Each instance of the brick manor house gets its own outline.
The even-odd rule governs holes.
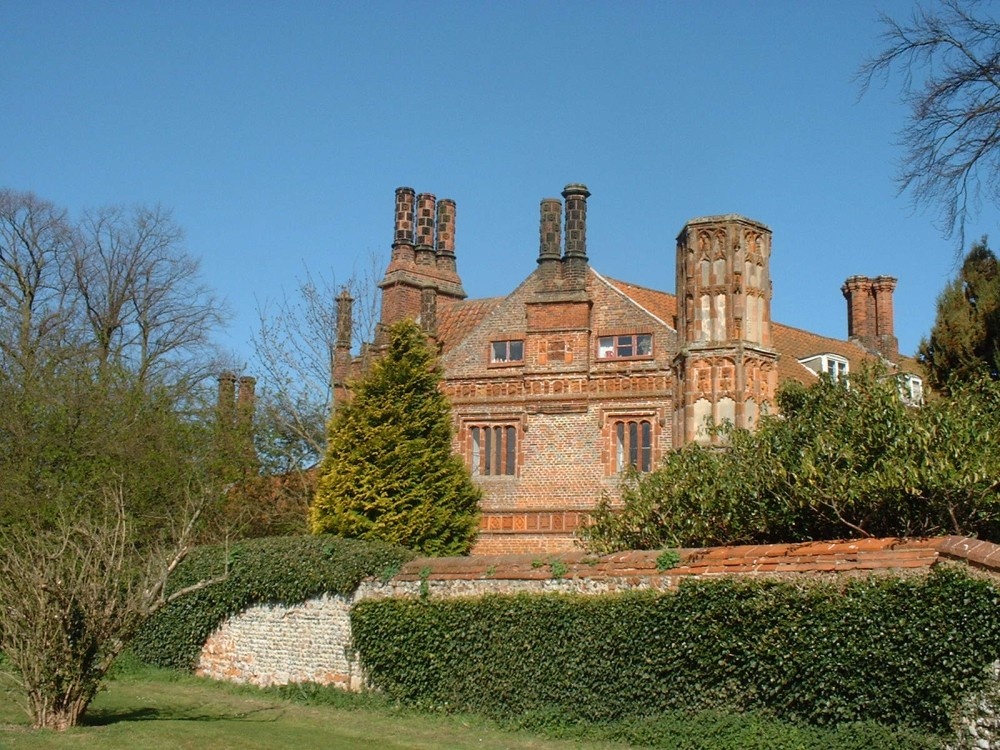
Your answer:
[[[456,202],[404,187],[396,189],[394,238],[390,260],[381,283],[381,327],[407,317],[416,320],[439,349],[446,393],[453,407],[455,452],[462,456],[483,493],[481,530],[475,553],[552,552],[573,546],[573,530],[604,493],[616,494],[619,473],[628,463],[648,472],[665,452],[691,441],[709,442],[705,423],[726,421],[751,428],[762,414],[774,410],[777,386],[788,380],[812,383],[822,371],[841,378],[866,359],[881,358],[897,371],[908,398],[921,399],[921,383],[913,361],[900,355],[893,331],[894,278],[853,276],[841,287],[848,307],[846,342],[771,321],[770,229],[760,222],[735,214],[691,219],[676,238],[676,295],[605,277],[589,265],[586,240],[587,187],[570,183],[559,198],[541,200],[539,249],[536,267],[515,290],[502,297],[467,299],[457,268],[455,246]],[[359,362],[351,356],[351,300],[345,291],[338,300],[338,331],[334,370],[335,389],[341,398]]]

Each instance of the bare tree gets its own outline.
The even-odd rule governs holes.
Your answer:
[[[182,375],[198,381],[209,373],[215,362],[202,356],[208,351],[208,334],[224,322],[225,313],[218,299],[199,279],[199,263],[182,249],[183,233],[168,213],[159,207],[126,209],[113,206],[87,212],[79,226],[81,241],[74,255],[75,282],[82,298],[88,330],[102,365],[111,362],[124,364],[144,382]]]
[[[75,324],[80,301],[72,283],[71,259],[76,245],[76,237],[65,211],[31,194],[2,189],[0,193],[0,367],[7,376],[19,379],[34,377],[43,351],[51,357],[65,351]]]
[[[142,383],[196,384],[218,366],[208,337],[225,321],[226,310],[200,279],[198,262],[182,249],[183,234],[168,212],[158,207],[106,207],[86,212],[80,222],[71,222],[65,211],[29,193],[0,189],[0,364],[9,375],[34,372],[43,360],[51,363],[68,354],[104,365],[112,364],[137,375]]]
[[[911,112],[901,135],[905,152],[897,178],[902,193],[909,190],[916,205],[939,206],[945,235],[957,236],[959,248],[963,247],[966,221],[980,209],[983,199],[1000,203],[1000,25],[977,0],[938,0],[933,11],[918,5],[906,22],[882,14],[884,49],[862,65],[858,74],[863,94],[877,77],[886,80],[896,71],[901,75],[901,93]]]
[[[262,384],[258,422],[268,443],[261,447],[272,473],[284,473],[314,465],[325,452],[327,422],[334,404],[333,374],[338,332],[338,296],[346,289],[352,300],[351,333],[357,357],[364,350],[363,343],[373,339],[378,313],[376,286],[381,268],[380,259],[372,254],[366,267],[339,286],[334,276],[315,275],[307,270],[294,295],[258,305],[260,327],[254,338],[256,361]]]
[[[150,545],[148,537],[138,533],[127,512],[123,489],[109,486],[102,514],[66,513],[54,529],[0,528],[0,647],[14,670],[10,676],[22,688],[27,710],[35,728],[63,730],[76,725],[91,702],[111,666],[142,625],[155,612],[175,599],[224,579],[208,579],[166,595],[166,579],[187,554],[195,525],[208,494],[193,497],[187,515],[168,544]]]

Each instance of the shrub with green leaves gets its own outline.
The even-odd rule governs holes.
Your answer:
[[[389,599],[360,601],[352,610],[352,629],[361,662],[373,685],[395,699],[424,706],[481,713],[496,718],[537,717],[540,722],[610,722],[680,710],[760,711],[787,721],[826,725],[865,721],[932,731],[945,731],[962,698],[984,685],[987,665],[1000,656],[1000,593],[991,585],[955,569],[941,568],[922,576],[791,582],[747,579],[689,580],[673,593],[635,592],[610,596],[529,595],[440,600]]]
[[[167,593],[222,575],[228,566],[228,576],[222,581],[182,597],[161,610],[145,625],[132,645],[133,653],[149,664],[186,670],[192,668],[208,636],[226,619],[256,604],[265,603],[295,604],[322,594],[349,595],[367,577],[389,578],[415,554],[408,550],[377,542],[365,542],[328,536],[293,536],[241,541],[228,548],[223,545],[213,545],[197,548],[181,563],[169,580]]]
[[[779,393],[780,416],[764,417],[757,431],[731,430],[724,434],[729,446],[723,450],[693,444],[668,454],[658,468],[649,474],[624,476],[620,504],[603,500],[581,533],[587,547],[595,552],[794,541],[869,536],[910,536],[954,533],[1000,541],[1000,452],[996,448],[1000,433],[1000,382],[983,379],[956,386],[948,397],[936,399],[917,409],[903,404],[895,377],[880,368],[870,368],[852,375],[849,384],[824,378],[809,388],[790,382]]]

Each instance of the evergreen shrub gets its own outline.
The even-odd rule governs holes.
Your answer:
[[[167,595],[172,591],[223,575],[228,564],[228,575],[225,579],[182,597],[161,610],[145,625],[131,646],[135,655],[151,665],[191,670],[203,645],[211,633],[227,618],[259,603],[294,604],[325,593],[347,595],[354,592],[364,578],[374,576],[387,579],[414,555],[411,551],[379,542],[366,542],[327,536],[289,536],[240,541],[227,549],[224,545],[209,545],[195,549],[177,568],[169,580]]]
[[[440,389],[441,369],[423,331],[412,321],[404,320],[387,329],[388,347],[363,378],[353,383],[351,400],[338,406],[330,422],[326,454],[320,467],[317,489],[310,511],[310,527],[314,533],[331,533],[350,538],[377,540],[404,546],[429,556],[467,555],[478,533],[480,492],[460,458],[452,453],[453,428],[449,401]]]
[[[526,595],[440,600],[393,599],[360,601],[351,611],[352,629],[361,662],[373,686],[404,702],[447,710],[476,712],[502,720],[535,717],[539,723],[606,722],[653,716],[672,710],[759,711],[786,721],[832,726],[852,722],[873,722],[934,732],[945,730],[962,697],[984,685],[987,665],[1000,656],[999,594],[992,585],[953,568],[941,568],[923,576],[872,576],[863,579],[797,582],[737,579],[689,580],[673,593],[635,592],[608,596]]]

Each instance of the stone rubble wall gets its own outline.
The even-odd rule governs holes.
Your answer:
[[[542,593],[598,594],[641,589],[673,590],[682,578],[728,575],[825,576],[919,573],[946,559],[964,562],[992,577],[1000,570],[1000,546],[958,536],[919,540],[881,539],[677,550],[676,565],[665,571],[660,551],[627,552],[597,557],[579,551],[554,554],[476,556],[460,558],[426,558],[409,561],[390,582],[365,581],[351,597],[325,595],[296,605],[257,605],[225,621],[204,643],[195,673],[221,680],[265,686],[299,682],[330,684],[359,691],[365,683],[351,645],[350,608],[364,598],[428,596],[433,599],[491,594]],[[1000,747],[997,713],[991,709],[971,721],[968,738],[978,743],[969,747]],[[987,699],[1000,704],[1000,689]]]
[[[351,647],[350,608],[364,598],[417,597],[423,592],[433,599],[494,594],[571,592],[593,594],[640,588],[661,588],[675,585],[675,580],[668,577],[647,578],[643,581],[568,579],[553,578],[546,567],[547,579],[523,580],[497,579],[364,582],[353,596],[324,595],[296,605],[256,605],[225,621],[205,642],[196,666],[196,674],[214,679],[265,687],[300,682],[312,682],[357,691],[363,687],[363,678]]]

